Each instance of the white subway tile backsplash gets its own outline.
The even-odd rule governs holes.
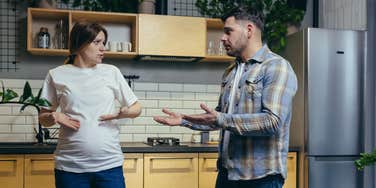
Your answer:
[[[128,118],[124,118],[122,119],[118,119],[116,123],[116,124],[121,125],[132,125],[133,123],[133,119]]]
[[[25,124],[26,122],[26,117],[24,116],[2,116],[4,115],[0,116],[0,124]]]
[[[133,138],[133,134],[120,134],[119,137],[120,142],[133,142],[134,141]]]
[[[219,94],[217,93],[196,93],[196,100],[203,101],[205,100],[210,101],[217,101],[219,97]]]
[[[192,134],[182,134],[182,137],[181,142],[192,142]]]
[[[159,90],[157,91],[171,91],[178,92],[183,91],[183,85],[181,84],[172,84],[164,83],[160,83],[159,86]]]
[[[199,109],[200,108],[200,104],[204,101],[183,101],[183,108],[195,109]]]
[[[169,99],[170,97],[170,93],[168,92],[147,92],[146,95],[146,99]]]
[[[147,137],[154,137],[158,136],[179,138],[183,142],[190,142],[192,134],[200,133],[184,127],[178,126],[171,127],[159,124],[153,120],[153,116],[167,115],[162,112],[162,108],[166,107],[175,112],[187,114],[203,113],[204,111],[200,109],[200,103],[206,104],[212,108],[216,107],[220,89],[219,85],[189,84],[162,83],[135,83],[134,92],[143,108],[142,114],[138,118],[132,119],[123,119],[117,120],[116,124],[120,126],[120,133],[119,137],[121,142],[145,142]],[[23,113],[19,112],[21,105],[6,104],[0,106],[0,142],[31,142],[36,141],[35,137],[34,128],[38,126],[38,115],[36,109],[32,107],[27,107]],[[21,95],[26,80],[19,79],[0,79],[4,81],[6,88],[11,88]],[[30,83],[35,96],[43,83],[43,80],[31,80]],[[212,137],[218,137],[219,133],[214,132]],[[58,128],[59,124],[53,127]],[[118,103],[116,106],[121,107]]]
[[[194,84],[184,84],[183,87],[183,91],[186,92],[206,92],[206,85]]]
[[[0,135],[0,142],[25,142],[25,134],[23,133],[15,133],[11,134],[7,133],[3,133],[1,134]]]
[[[26,135],[25,133],[25,138],[24,142],[37,142],[36,135],[31,133],[27,133]],[[54,140],[55,144],[57,141],[58,140]]]
[[[152,117],[153,116],[162,116],[166,115],[161,111],[163,110],[159,108],[157,109],[148,109],[144,110],[146,111],[146,116]]]
[[[153,120],[153,117],[137,117],[139,118],[135,118],[133,121],[133,124],[136,125],[146,125],[159,124]]]
[[[8,115],[12,114],[12,109],[10,105],[2,105],[4,106],[0,106],[0,115]]]
[[[162,108],[166,107],[167,108],[182,108],[183,104],[182,106],[182,102],[181,100],[177,101],[171,100],[160,100],[159,103],[159,107]]]
[[[134,133],[145,133],[146,126],[142,126],[141,125],[137,126],[121,126],[121,133],[133,134]]]
[[[185,127],[179,126],[174,126],[170,128],[170,133],[178,134],[181,133],[191,133],[191,134],[195,132],[195,131]]]
[[[211,101],[209,102],[204,103],[209,107],[213,109],[217,107],[218,103],[218,102]]]
[[[142,108],[146,109],[144,108],[154,108],[158,107],[158,100],[139,100],[140,103],[142,107]]]
[[[0,133],[10,133],[11,132],[10,125],[1,125],[0,123]]]
[[[36,116],[26,116],[26,124],[38,124],[39,120],[38,122],[38,117]]]
[[[6,88],[23,88],[26,82],[26,80],[18,79],[0,79],[1,80],[3,81],[5,89]]]
[[[218,93],[219,96],[220,90],[221,88],[219,84],[217,85],[207,85],[207,92],[211,92],[216,93],[214,92]]]
[[[193,109],[181,109],[174,111],[177,112],[184,114],[194,114],[197,112]]]
[[[158,91],[158,83],[146,83],[138,82],[134,84],[134,90],[137,91]]]
[[[24,125],[12,125],[11,128],[13,133],[34,133],[34,128],[36,128],[36,126],[31,125],[27,125],[28,124]]]
[[[162,125],[153,125],[151,126],[146,126],[146,132],[149,133],[170,133],[170,126]]]
[[[18,115],[33,116],[37,116],[38,114],[38,112],[36,108],[32,106],[29,106],[25,107],[23,111],[21,112],[20,110],[22,106],[23,105],[14,105],[12,108],[12,115]]]
[[[148,137],[156,137],[159,135],[157,134],[133,134],[133,142],[146,142]]]
[[[171,95],[171,99],[178,100],[195,100],[195,93],[185,92],[172,92],[170,93]]]

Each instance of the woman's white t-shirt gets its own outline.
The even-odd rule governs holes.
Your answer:
[[[58,67],[49,71],[47,75],[44,83],[41,97],[45,98],[51,102],[52,106],[45,109],[55,110],[59,108],[61,112],[80,121],[80,128],[76,131],[64,126],[60,126],[58,144],[55,153],[55,169],[78,173],[87,172],[96,172],[120,166],[123,164],[123,155],[119,141],[119,134],[120,130],[119,126],[115,124],[115,120],[107,121],[100,121],[99,118],[102,115],[117,113],[120,109],[115,109],[115,99],[123,106],[130,106],[138,100],[124,79],[119,69],[112,65],[104,64],[98,64],[92,68],[80,68],[74,65],[66,64]]]

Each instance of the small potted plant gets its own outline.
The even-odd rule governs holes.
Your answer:
[[[358,170],[363,170],[366,166],[373,165],[376,163],[376,149],[371,153],[363,153],[359,154],[362,156],[359,159],[355,160],[355,164]]]
[[[51,106],[51,105],[48,100],[45,99],[40,97],[42,89],[40,89],[37,96],[33,96],[32,90],[28,82],[25,83],[23,90],[23,94],[20,96],[18,101],[13,100],[15,99],[19,96],[16,92],[10,89],[5,89],[3,81],[1,81],[2,89],[2,91],[0,91],[0,95],[1,99],[0,104],[20,104],[22,105],[20,109],[21,113],[25,108],[29,106],[35,107],[39,115],[40,110],[40,106]],[[36,137],[38,141],[39,144],[43,143],[43,133],[42,128],[40,124],[38,124],[38,129]]]

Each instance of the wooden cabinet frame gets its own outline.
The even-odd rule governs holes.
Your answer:
[[[71,30],[75,22],[80,21],[96,22],[105,26],[109,34],[109,39],[119,42],[124,42],[125,39],[132,43],[132,48],[130,52],[119,52],[105,51],[105,57],[116,58],[133,59],[138,53],[138,14],[113,13],[85,11],[62,10],[56,9],[28,8],[27,44],[27,51],[34,55],[67,56],[69,53],[68,49],[54,49],[51,44],[49,50],[47,49],[37,48],[35,38],[39,31],[40,27],[47,27],[50,34],[51,43],[54,36],[55,26],[61,18],[63,19],[69,28],[69,32]],[[129,33],[124,33],[128,36],[120,36],[116,34],[111,35],[111,30],[125,29],[129,28]]]

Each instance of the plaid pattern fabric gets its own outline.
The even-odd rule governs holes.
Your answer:
[[[286,167],[286,163],[288,151],[289,133],[292,101],[297,89],[297,78],[289,62],[278,55],[270,51],[265,44],[255,55],[253,58],[246,62],[245,68],[235,92],[234,101],[229,101],[229,96],[238,64],[242,62],[238,61],[223,76],[221,92],[219,103],[217,110],[220,111],[216,126],[211,128],[201,125],[194,125],[184,120],[182,125],[197,130],[210,130],[221,129],[221,132],[229,131],[228,137],[221,136],[221,142],[219,146],[219,155],[223,165],[228,171],[228,178],[231,180],[248,180],[261,178],[273,174],[280,174],[286,178],[287,171]],[[230,114],[226,113],[230,102],[234,103],[233,113]],[[223,148],[223,145],[228,147]]]

